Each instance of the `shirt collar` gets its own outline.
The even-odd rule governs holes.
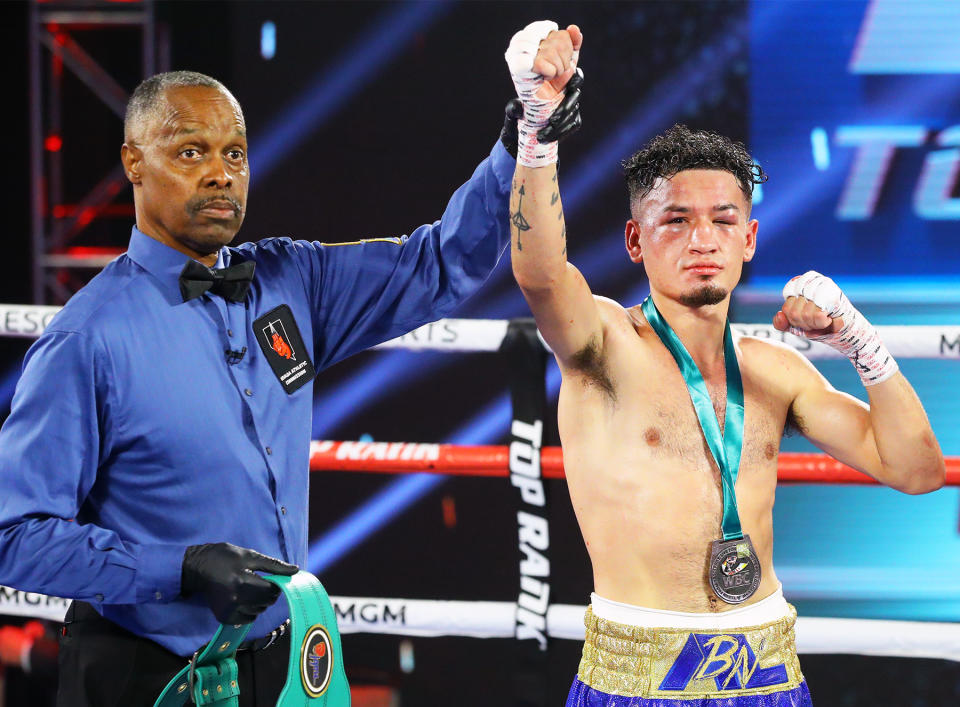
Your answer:
[[[180,297],[179,282],[179,276],[185,264],[191,257],[164,244],[152,237],[144,234],[135,225],[132,230],[127,256],[159,281],[163,287]],[[230,250],[226,247],[222,247],[218,253],[217,261],[214,267],[219,268],[229,265],[230,261]]]

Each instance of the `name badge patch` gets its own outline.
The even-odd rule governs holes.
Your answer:
[[[288,305],[284,304],[273,309],[256,320],[253,325],[255,336],[269,364],[286,392],[291,394],[312,380],[316,373],[292,313]]]

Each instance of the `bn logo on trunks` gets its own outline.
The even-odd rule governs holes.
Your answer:
[[[300,663],[300,671],[302,684],[306,693],[313,698],[319,697],[326,691],[333,673],[333,646],[327,630],[321,624],[315,624],[307,632],[301,648]]]
[[[737,690],[778,685],[789,682],[786,666],[782,664],[766,667],[759,667],[759,660],[743,634],[708,634],[692,633],[659,687],[663,691],[684,691],[690,683],[708,680],[713,682],[716,691]]]
[[[267,360],[284,389],[289,394],[294,392],[314,378],[316,373],[292,313],[288,305],[284,304],[271,310],[256,320],[253,325],[254,333]]]

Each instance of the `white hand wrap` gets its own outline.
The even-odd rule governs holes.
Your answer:
[[[517,159],[521,165],[534,168],[554,164],[557,160],[557,141],[540,144],[537,139],[537,132],[546,125],[553,112],[565,97],[562,93],[549,100],[540,98],[535,95],[544,82],[544,76],[533,72],[533,65],[541,42],[553,31],[558,30],[558,25],[551,21],[539,21],[530,24],[512,37],[505,56],[517,93],[524,106],[524,117],[518,121],[518,142]],[[578,52],[573,52],[573,63],[576,64]]]
[[[850,302],[832,279],[814,271],[809,271],[803,275],[791,279],[783,289],[783,299],[793,296],[806,298],[826,312],[829,317],[843,319],[843,329],[833,334],[812,336],[802,329],[791,327],[790,333],[827,344],[849,358],[854,365],[865,386],[875,385],[888,379],[898,371],[899,367],[881,340],[877,331]]]

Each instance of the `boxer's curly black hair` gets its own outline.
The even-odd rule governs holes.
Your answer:
[[[761,167],[755,163],[742,143],[733,141],[726,137],[710,131],[692,131],[685,125],[677,124],[662,134],[655,137],[643,148],[622,163],[629,193],[631,209],[653,189],[657,179],[671,177],[681,171],[691,169],[715,169],[730,172],[735,178],[746,199],[748,205],[752,203],[754,185],[766,182],[768,177]]]

